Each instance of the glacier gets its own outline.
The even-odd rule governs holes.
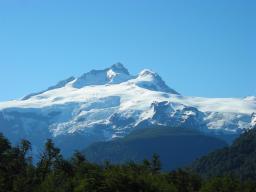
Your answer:
[[[157,73],[147,69],[143,70],[137,75],[132,75],[120,62],[102,70],[93,70],[78,77],[71,77],[56,84],[43,91],[30,94],[20,99],[0,103],[0,132],[3,132],[13,143],[17,143],[21,138],[29,139],[32,143],[35,154],[41,152],[44,141],[48,138],[52,138],[55,142],[67,155],[76,149],[82,149],[94,142],[101,141],[105,141],[125,136],[134,130],[140,128],[161,125],[173,127],[183,127],[196,128],[205,133],[217,135],[239,134],[245,129],[249,129],[256,124],[256,101],[255,97],[235,98],[208,98],[184,96],[168,86]]]

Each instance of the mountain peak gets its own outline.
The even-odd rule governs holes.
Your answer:
[[[73,87],[77,88],[81,88],[85,86],[95,85],[114,84],[120,83],[128,80],[132,78],[131,77],[127,69],[120,63],[115,63],[117,64],[113,64],[111,67],[101,70],[92,70],[89,72],[84,74],[80,77],[76,79],[77,80],[73,83]]]
[[[166,84],[158,74],[149,69],[143,69],[139,74],[136,79],[137,79],[137,86],[151,90],[156,91],[168,92],[174,94],[179,94],[179,93],[172,89],[167,86]]]
[[[128,74],[126,75],[130,75],[130,74],[127,68],[125,68],[123,64],[119,62],[114,64],[108,69],[110,69],[114,71],[114,72]]]
[[[139,73],[139,77],[148,77],[146,76],[153,78],[157,78],[160,76],[158,74],[153,71],[149,69],[144,69]]]
[[[142,77],[145,76],[143,77],[148,76],[160,76],[158,74],[149,69],[143,69],[139,74],[140,77]]]
[[[168,87],[159,75],[151,70],[147,69],[142,70],[137,76],[131,76],[127,68],[121,63],[119,62],[114,64],[107,68],[100,70],[96,70],[94,69],[84,74],[77,78],[71,77],[67,79],[62,81],[55,85],[50,87],[47,89],[40,92],[30,94],[21,99],[23,100],[27,100],[34,96],[38,95],[51,90],[64,87],[68,85],[78,89],[88,86],[106,85],[111,84],[117,84],[132,80],[137,86],[154,91],[168,92],[174,94],[178,94],[176,91]]]

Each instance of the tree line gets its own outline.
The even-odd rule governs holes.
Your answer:
[[[214,192],[253,192],[256,188],[256,184],[251,181],[242,181],[232,177],[213,177],[205,179],[190,171],[181,169],[174,171],[166,172],[162,172],[160,159],[158,155],[154,154],[151,160],[145,160],[140,163],[129,162],[119,165],[114,165],[106,161],[103,165],[99,165],[89,162],[84,155],[76,151],[70,159],[66,159],[61,155],[61,151],[54,144],[52,140],[47,140],[43,150],[37,163],[32,163],[33,160],[30,154],[31,148],[31,143],[26,140],[22,140],[19,145],[14,146],[0,133],[0,192]]]

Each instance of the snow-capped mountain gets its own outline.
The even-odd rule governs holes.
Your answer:
[[[250,128],[255,121],[255,115],[251,115],[256,111],[256,101],[255,97],[240,98],[213,98],[191,97],[183,96],[176,91],[167,86],[160,76],[156,73],[149,70],[144,70],[137,75],[131,75],[128,71],[122,64],[118,63],[104,70],[93,70],[77,78],[71,77],[43,91],[26,96],[20,100],[16,100],[0,103],[0,132],[2,132],[14,142],[18,142],[22,138],[26,138],[34,143],[34,148],[39,150],[46,138],[53,138],[58,145],[69,153],[70,150],[83,148],[90,143],[97,141],[110,140],[116,137],[122,137],[126,135],[136,128],[145,127],[153,125],[162,125],[188,127],[197,128],[204,132],[218,134],[235,134],[241,132],[241,130]]]

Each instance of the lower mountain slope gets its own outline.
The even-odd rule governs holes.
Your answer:
[[[243,180],[246,179],[246,180],[250,179],[254,181],[256,180],[256,127],[243,133],[240,137],[235,140],[233,144],[229,147],[224,148],[211,153],[208,155],[201,158],[193,163],[191,167],[195,171],[201,175],[205,177],[220,176],[232,176],[237,177]]]
[[[152,128],[147,128],[136,130],[129,135],[123,138],[114,140],[112,141],[95,143],[86,148],[83,152],[88,160],[93,162],[102,164],[105,160],[115,164],[124,163],[128,161],[132,161],[139,162],[150,158],[155,153],[159,155],[161,159],[163,170],[169,170],[178,168],[189,164],[196,159],[216,149],[226,146],[225,142],[216,138],[204,135],[196,130],[184,128],[156,127]]]

